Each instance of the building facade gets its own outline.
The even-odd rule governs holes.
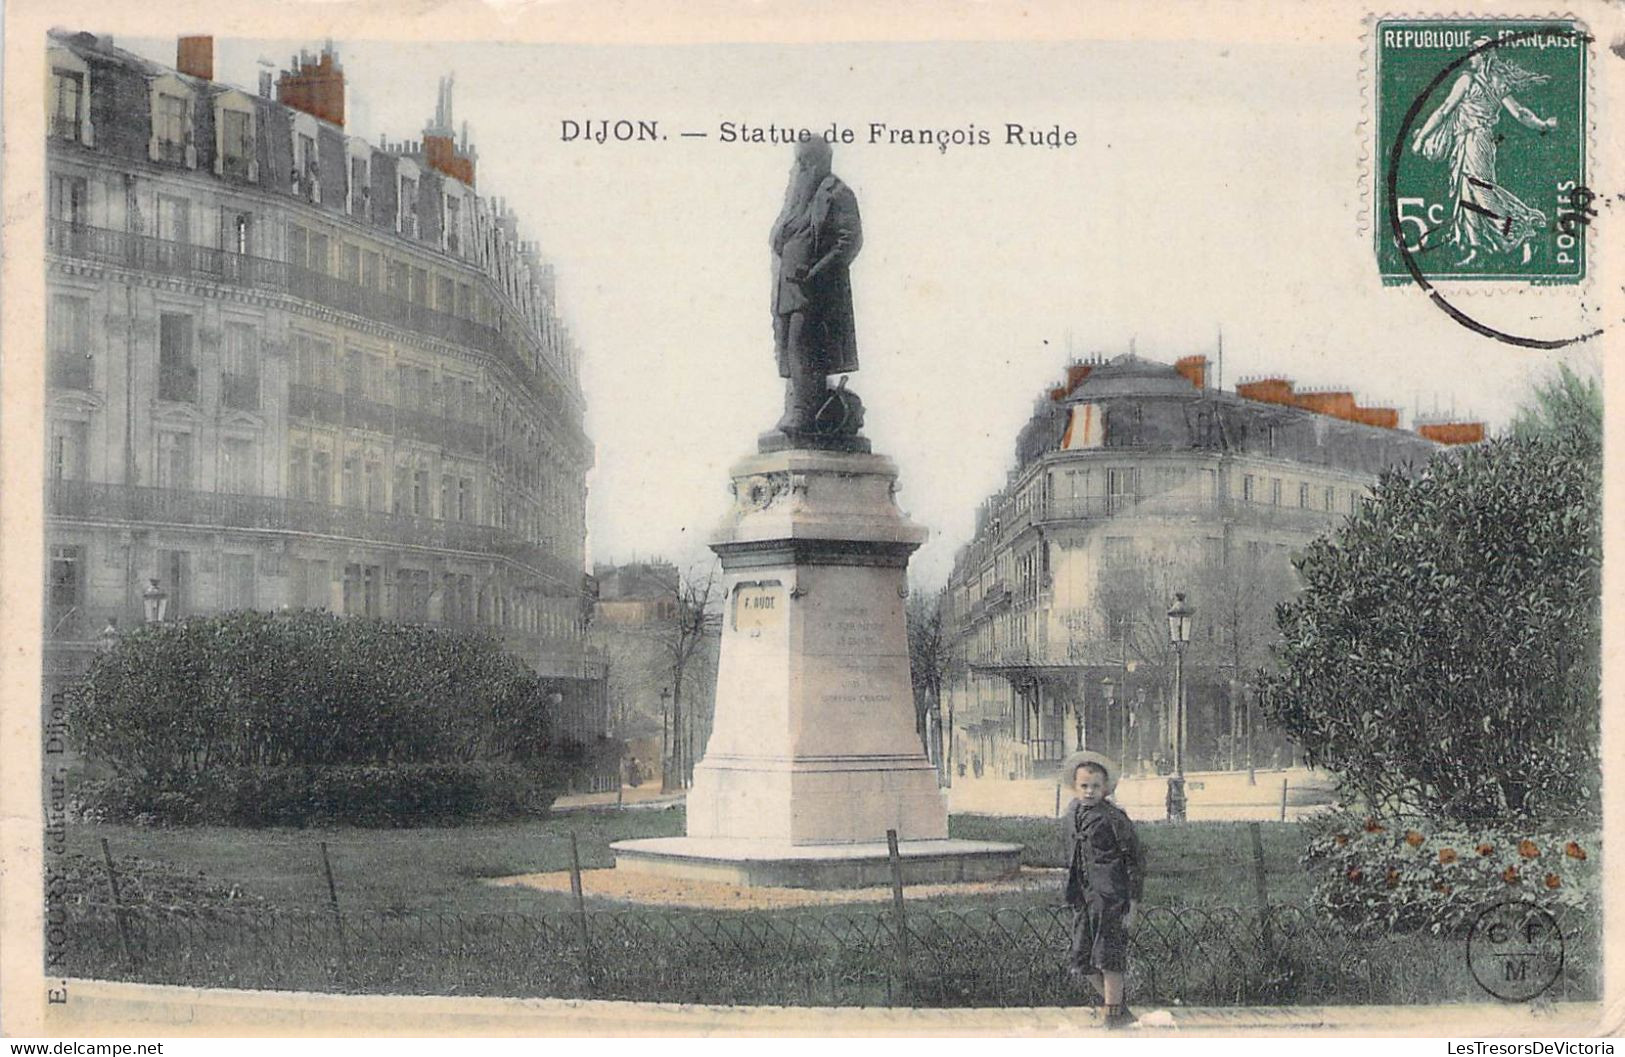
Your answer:
[[[1291,558],[1305,543],[1333,528],[1358,506],[1383,469],[1422,464],[1444,443],[1470,443],[1484,436],[1479,423],[1444,423],[1400,431],[1396,409],[1361,407],[1348,391],[1301,392],[1281,377],[1244,381],[1231,393],[1208,387],[1206,357],[1187,357],[1170,366],[1129,355],[1070,365],[1064,383],[1041,398],[1017,441],[1017,462],[1006,487],[979,508],[974,538],[957,555],[943,601],[955,655],[949,686],[955,759],[969,773],[1022,778],[1043,773],[1075,746],[1120,754],[1130,770],[1166,769],[1171,762],[1174,657],[1164,616],[1178,591],[1197,609],[1194,640],[1186,652],[1186,769],[1246,766],[1246,739],[1259,762],[1277,761],[1283,746],[1249,722],[1247,678],[1267,656],[1275,605],[1293,591]]]
[[[45,638],[48,693],[78,673],[107,629],[141,622],[143,593],[156,581],[172,618],[242,609],[316,608],[447,627],[488,629],[563,691],[573,734],[603,733],[601,670],[584,645],[585,476],[594,454],[584,429],[579,352],[557,313],[552,273],[504,203],[475,193],[476,156],[464,132],[453,138],[451,84],[443,79],[434,117],[418,141],[369,143],[345,132],[343,71],[334,48],[298,56],[274,83],[267,72],[255,93],[214,81],[211,38],[181,38],[175,69],[155,64],[88,33],[53,33],[48,40],[47,449]]]

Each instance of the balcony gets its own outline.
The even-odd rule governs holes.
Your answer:
[[[538,343],[516,316],[504,316],[502,327],[491,327],[333,276],[277,261],[136,234],[52,220],[47,228],[47,249],[53,253],[148,272],[252,288],[282,294],[495,356],[527,383],[548,418],[573,422],[572,439],[585,451],[587,440],[580,432],[579,417],[568,405],[562,387],[532,364],[545,361]]]
[[[337,393],[329,389],[296,383],[289,383],[289,413],[292,417],[312,419],[330,425],[338,425],[408,438],[469,455],[485,455],[487,448],[487,434],[484,426],[448,418],[425,411],[400,408],[363,397]]]
[[[78,117],[64,114],[53,114],[50,119],[49,136],[56,138],[77,141],[80,137],[80,122]]]
[[[52,480],[48,492],[48,516],[66,519],[298,532],[394,544],[481,553],[508,559],[573,589],[581,575],[568,562],[530,542],[496,527],[269,496],[245,495],[67,480]]]

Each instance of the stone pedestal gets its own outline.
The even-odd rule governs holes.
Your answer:
[[[909,880],[981,880],[1015,871],[1020,846],[947,840],[947,800],[916,734],[904,613],[907,559],[927,535],[902,515],[894,501],[896,469],[890,459],[875,454],[791,449],[747,457],[733,469],[734,510],[712,544],[723,566],[722,636],[713,730],[687,799],[687,837],[616,843],[617,867],[746,883],[834,887],[885,882],[886,830],[896,829]]]

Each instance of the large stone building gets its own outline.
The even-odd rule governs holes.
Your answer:
[[[1173,657],[1164,616],[1176,591],[1197,608],[1195,639],[1187,652],[1187,769],[1244,765],[1246,679],[1265,657],[1276,603],[1292,591],[1290,558],[1303,544],[1329,530],[1355,508],[1383,469],[1426,461],[1443,444],[1482,440],[1479,423],[1440,423],[1400,431],[1396,409],[1362,407],[1345,391],[1300,392],[1285,378],[1247,380],[1228,393],[1208,386],[1206,357],[1187,357],[1170,366],[1127,355],[1071,365],[1064,383],[1040,399],[1017,443],[1017,464],[1004,488],[979,508],[974,539],[958,552],[945,595],[946,621],[957,651],[948,690],[957,763],[1000,777],[1034,776],[1079,744],[1126,756],[1130,769],[1167,766]],[[1281,747],[1262,734],[1254,752]]]
[[[172,618],[246,608],[306,607],[451,627],[484,627],[566,692],[568,733],[584,739],[603,730],[601,671],[583,643],[585,481],[594,451],[584,431],[579,352],[557,314],[552,273],[502,202],[475,194],[476,152],[453,128],[451,82],[442,80],[436,113],[418,141],[368,143],[345,131],[343,68],[331,45],[249,91],[214,81],[211,38],[181,38],[175,69],[155,64],[92,34],[53,32],[49,38],[47,311],[46,690],[75,674],[112,621],[122,628],[143,620],[143,594],[158,585]]]

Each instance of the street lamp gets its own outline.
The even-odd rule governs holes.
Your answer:
[[[149,624],[162,622],[166,619],[168,604],[168,594],[160,588],[158,579],[152,578],[142,593],[145,622]]]
[[[1170,776],[1166,799],[1167,813],[1169,821],[1185,821],[1187,805],[1184,774],[1184,750],[1186,719],[1183,661],[1184,651],[1190,640],[1194,609],[1186,605],[1184,593],[1176,593],[1174,604],[1167,613],[1170,639],[1176,658],[1173,735],[1174,749],[1174,774]]]
[[[661,789],[663,793],[668,791],[670,783],[671,761],[671,746],[669,726],[669,700],[671,696],[670,688],[662,687],[659,694],[662,708],[662,754]]]
[[[1115,700],[1116,683],[1109,675],[1101,680],[1102,693],[1104,701],[1106,722],[1110,731],[1112,713]],[[1123,746],[1119,746],[1119,756],[1120,766],[1126,766],[1127,760],[1126,752]],[[1080,737],[1079,748],[1083,747]]]

